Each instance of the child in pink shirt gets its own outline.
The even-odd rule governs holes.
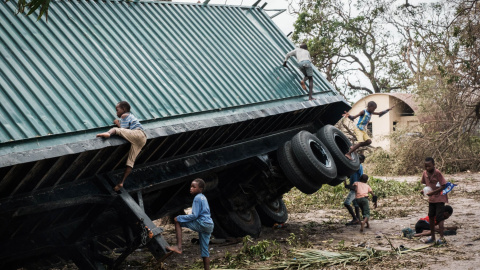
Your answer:
[[[369,207],[368,194],[371,193],[373,197],[372,198],[375,209],[377,206],[377,196],[374,195],[373,191],[370,186],[366,184],[368,180],[368,175],[364,174],[360,177],[360,181],[353,184],[356,194],[356,199],[359,206],[362,212],[363,219],[361,222],[361,227],[360,232],[363,232],[364,228],[370,228],[369,223],[370,209]]]

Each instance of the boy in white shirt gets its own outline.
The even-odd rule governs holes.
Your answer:
[[[296,56],[298,63],[298,67],[305,77],[300,82],[303,89],[306,90],[305,80],[308,78],[309,82],[309,100],[315,100],[312,96],[313,92],[313,71],[310,54],[306,44],[302,43],[300,47],[286,54],[286,57],[282,66],[287,67],[287,60],[292,56]]]

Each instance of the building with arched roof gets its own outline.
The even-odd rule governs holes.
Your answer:
[[[368,102],[373,101],[377,103],[377,112],[387,109],[395,105],[395,107],[388,113],[381,117],[374,115],[368,125],[368,133],[372,140],[372,147],[381,147],[386,150],[389,150],[392,143],[395,143],[388,137],[393,131],[401,129],[406,130],[408,134],[416,134],[420,131],[419,126],[420,121],[416,114],[418,113],[419,107],[415,99],[415,95],[404,93],[375,93],[367,96],[361,99],[354,104],[349,112],[350,114],[355,115],[367,107]],[[353,122],[347,119],[341,120],[352,130],[358,119],[357,117]]]

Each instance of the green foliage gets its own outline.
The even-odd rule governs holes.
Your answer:
[[[305,212],[312,209],[340,208],[342,207],[341,203],[348,192],[341,184],[335,187],[325,185],[315,193],[310,195],[305,194],[301,192],[295,188],[288,193],[284,197],[284,201],[288,209],[292,209],[296,212]]]
[[[343,202],[349,190],[345,188],[343,184],[334,187],[327,185],[323,185],[322,188],[315,193],[310,195],[305,194],[294,188],[289,193],[285,194],[283,199],[288,209],[295,212],[305,212],[317,209],[340,209],[344,207]],[[386,180],[370,177],[368,183],[376,195],[380,198],[385,198],[395,196],[407,196],[417,194],[422,189],[419,178],[418,182],[414,184],[404,181]]]
[[[254,261],[267,261],[279,257],[281,254],[281,249],[279,244],[274,240],[266,240],[256,241],[249,236],[245,236],[243,239],[243,245],[241,251],[237,254],[232,254],[227,251],[224,256],[222,264],[227,268],[242,268]]]
[[[28,2],[25,0],[19,0],[17,4],[18,8],[18,13],[24,13],[26,8],[28,9],[27,16],[32,14],[40,8],[39,15],[37,16],[37,20],[40,20],[43,15],[45,15],[47,21],[48,19],[48,11],[51,0],[32,0]]]
[[[399,56],[390,52],[396,46],[388,29],[384,27],[385,19],[389,11],[389,6],[395,1],[389,0],[358,0],[350,2],[335,0],[304,0],[299,3],[300,7],[297,20],[294,25],[294,32],[292,39],[296,42],[304,42],[308,45],[314,64],[327,75],[327,79],[340,90],[342,85],[348,85],[347,93],[360,90],[371,92],[388,92],[395,88],[408,86],[409,72],[401,62]],[[346,77],[353,74],[363,76],[371,82],[371,87],[360,89],[356,86],[352,85]]]
[[[268,260],[276,256],[280,255],[280,246],[274,239],[273,241],[265,240],[260,241],[256,242],[249,236],[245,236],[243,239],[243,244],[242,253],[248,257],[257,258],[261,260]]]
[[[423,188],[420,182],[420,178],[415,184],[404,181],[400,182],[400,181],[391,180],[385,181],[381,179],[370,177],[368,183],[371,187],[375,194],[380,198],[385,198],[394,196],[418,194],[419,191]]]

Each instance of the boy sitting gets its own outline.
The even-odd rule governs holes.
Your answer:
[[[360,181],[353,184],[356,194],[356,200],[362,212],[363,219],[361,222],[361,227],[360,232],[363,232],[364,228],[370,228],[369,223],[370,209],[369,207],[368,194],[371,193],[373,197],[372,197],[374,204],[374,208],[378,207],[377,206],[377,196],[374,195],[373,191],[370,186],[366,184],[368,180],[368,175],[364,174],[360,177]]]
[[[131,143],[131,147],[129,152],[125,170],[124,175],[120,183],[117,184],[114,188],[115,191],[119,191],[123,186],[124,182],[127,177],[131,172],[136,158],[143,147],[146,144],[147,138],[142,126],[138,120],[130,111],[130,104],[126,101],[120,101],[116,106],[116,113],[120,120],[116,119],[113,121],[117,128],[112,128],[107,132],[101,133],[96,135],[96,137],[108,138],[112,135],[117,135],[122,137]]]
[[[210,269],[210,264],[208,247],[212,231],[213,233],[214,224],[211,218],[209,205],[206,197],[202,193],[206,184],[203,179],[198,178],[193,180],[190,187],[190,194],[195,196],[192,207],[192,214],[188,215],[180,215],[174,218],[175,224],[177,246],[173,246],[167,247],[167,249],[176,253],[181,254],[182,252],[182,227],[186,227],[194,231],[198,232],[199,236],[201,254],[204,265],[204,269]]]

